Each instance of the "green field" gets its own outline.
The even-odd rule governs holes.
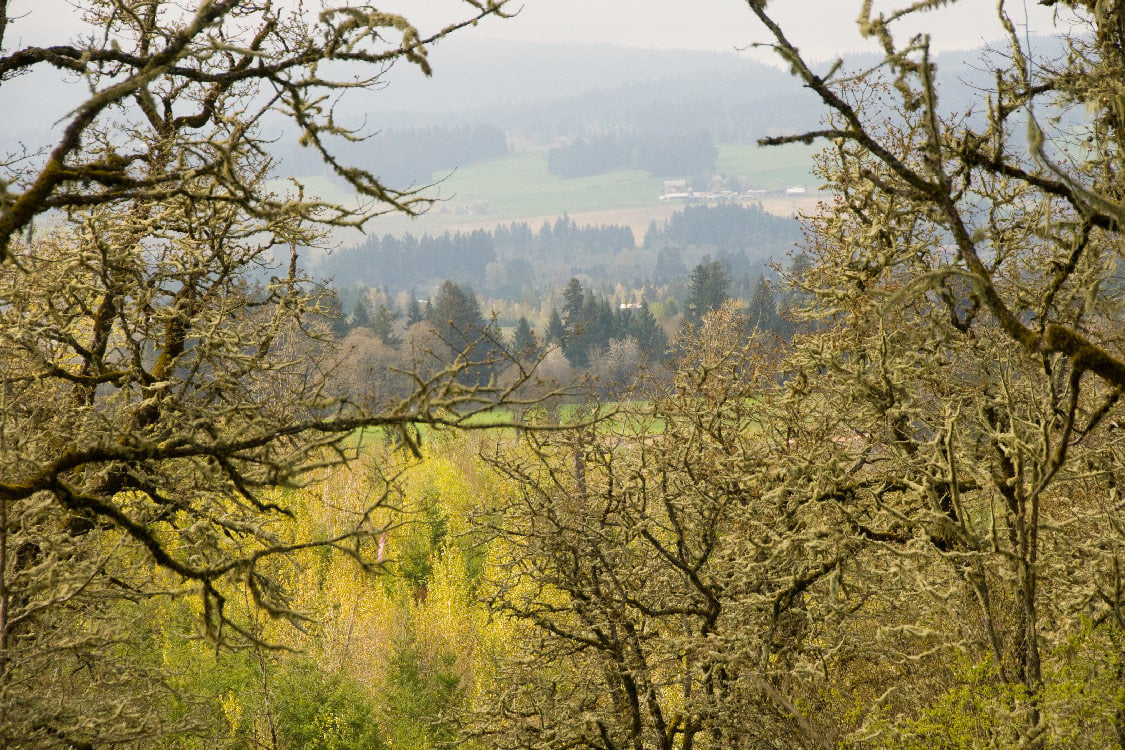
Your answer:
[[[664,207],[658,200],[664,180],[641,170],[619,170],[583,178],[561,178],[548,173],[546,152],[537,151],[516,153],[462,167],[450,173],[434,174],[434,184],[426,193],[440,200],[426,215],[414,219],[396,214],[380,217],[368,228],[376,233],[435,232],[451,227],[485,226],[515,220],[560,216],[565,213],[573,214]],[[755,188],[774,189],[800,185],[813,189],[817,183],[809,173],[811,158],[817,147],[800,144],[769,148],[745,144],[720,144],[716,171],[722,174],[748,178]],[[352,196],[324,177],[305,178],[307,193],[346,204],[354,203]],[[272,187],[279,192],[288,190],[284,181],[276,181]]]
[[[512,154],[460,168],[437,186],[438,193],[449,200],[432,210],[437,215],[461,214],[469,218],[475,209],[499,220],[582,212],[646,207],[654,205],[663,188],[663,180],[640,170],[620,170],[582,178],[561,178],[548,173],[546,154],[541,151]],[[717,172],[748,178],[761,188],[781,188],[796,185],[810,186],[814,180],[809,173],[812,156],[818,147],[798,144],[769,148],[743,144],[720,144]]]
[[[482,210],[499,219],[515,219],[523,217],[603,210],[609,208],[633,208],[652,204],[661,193],[663,181],[640,170],[619,170],[589,177],[566,179],[551,175],[547,170],[546,154],[539,151],[513,154],[460,168],[438,185],[439,194],[449,197],[448,202],[435,208],[436,214],[464,212],[471,214],[473,210]]]
[[[820,183],[810,172],[813,157],[822,147],[798,143],[774,147],[761,147],[751,144],[720,144],[716,170],[722,174],[749,178],[756,188],[765,189],[785,188],[800,185],[812,190]]]

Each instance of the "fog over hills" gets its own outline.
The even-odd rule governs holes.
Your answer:
[[[435,43],[430,53],[434,74],[428,78],[412,66],[400,65],[387,70],[380,87],[343,94],[336,107],[342,121],[370,132],[426,127],[486,123],[541,146],[571,136],[659,124],[706,127],[717,141],[748,142],[763,136],[816,127],[822,112],[814,98],[783,70],[727,52],[630,48],[607,44],[541,43],[475,38],[469,34]],[[31,75],[5,83],[10,109],[0,121],[0,146],[6,151],[46,144],[50,133],[87,92],[85,83]],[[975,65],[981,50],[940,53],[945,110],[958,111],[964,107],[961,80],[970,86],[987,82]],[[292,156],[293,142],[279,133],[278,152]],[[859,68],[868,60],[851,55],[845,65]],[[263,128],[281,130],[281,123],[270,121]],[[1048,39],[1036,45],[1050,53]]]
[[[357,144],[338,139],[335,146],[348,161],[370,169],[394,186],[426,185],[505,153],[542,153],[578,141],[639,133],[667,140],[702,131],[716,144],[754,144],[760,137],[801,132],[819,127],[824,112],[817,100],[785,71],[731,52],[631,48],[608,44],[542,43],[478,38],[466,33],[435,44],[429,52],[434,73],[428,79],[412,66],[400,65],[387,70],[379,87],[344,92],[337,104],[338,121],[373,136]],[[0,119],[0,151],[12,155],[49,145],[62,120],[87,91],[85,83],[27,76],[5,83],[14,114]],[[638,196],[659,195],[659,184],[625,177],[633,197],[627,201],[608,183],[583,186],[581,200],[571,200],[579,187],[575,181],[566,200],[541,200],[529,212],[514,208],[468,215],[460,225],[491,226],[492,219],[537,218],[595,210],[594,197],[608,209],[638,207]],[[274,138],[277,176],[318,177],[313,189],[332,199],[346,200],[314,151],[299,147],[280,117],[265,118],[260,127]],[[938,54],[943,110],[964,113],[974,88],[990,83],[980,64],[981,49]],[[527,189],[511,176],[541,169],[526,159],[511,169],[494,170],[487,179],[441,185],[442,196],[478,206],[490,202],[495,209],[506,201],[486,194],[496,186],[526,193]],[[409,223],[403,216],[376,221],[375,231],[401,233]],[[873,59],[854,55],[845,59],[845,68],[862,68]],[[650,180],[697,177],[697,174],[650,174]],[[777,178],[774,184],[810,184],[806,177]],[[409,231],[439,231],[433,220]],[[1049,54],[1055,44],[1044,38],[1036,48]],[[648,224],[648,216],[628,220],[635,228]],[[362,239],[351,235],[339,238],[348,245]],[[715,172],[745,176],[727,167]]]
[[[364,114],[373,126],[395,128],[456,122],[488,122],[506,129],[543,129],[542,122],[556,121],[548,132],[562,133],[569,128],[632,125],[640,121],[651,123],[651,117],[712,119],[714,111],[733,108],[746,109],[750,103],[784,99],[787,109],[812,108],[812,97],[801,97],[786,72],[728,53],[685,50],[652,50],[600,44],[547,44],[512,41],[480,42],[467,37],[447,40],[431,51],[434,75],[427,79],[416,70],[401,67],[389,71],[384,88],[349,98],[343,111],[353,116]]]
[[[444,40],[430,51],[435,75],[427,79],[416,69],[400,66],[387,72],[385,87],[347,98],[343,112],[367,115],[373,127],[405,127],[436,124],[454,116],[461,121],[488,121],[505,128],[507,122],[519,123],[535,113],[556,113],[564,102],[575,118],[616,115],[624,120],[643,104],[669,113],[702,102],[727,102],[728,107],[747,108],[753,103],[765,105],[778,120],[771,122],[764,113],[743,126],[746,131],[781,129],[797,116],[813,118],[802,123],[815,125],[817,102],[786,71],[731,52],[632,48],[605,44],[552,43],[476,39],[469,35]],[[971,87],[990,82],[978,64],[985,50],[978,49],[938,53],[940,84],[953,112],[962,105],[959,81]],[[862,68],[874,61],[872,55],[845,55],[845,68]],[[1056,54],[1057,41],[1045,36],[1034,45],[1047,58]],[[692,114],[706,119],[708,111],[696,109]]]

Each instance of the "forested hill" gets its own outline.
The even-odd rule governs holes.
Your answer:
[[[718,152],[708,131],[697,128],[689,130],[659,130],[651,129],[641,132],[609,133],[589,138],[577,138],[564,145],[553,148],[548,153],[548,171],[553,175],[564,177],[579,177],[593,175],[616,169],[634,168],[644,170],[654,175],[670,177],[714,173]]]
[[[758,206],[727,204],[690,206],[674,214],[662,227],[653,222],[640,248],[631,229],[621,225],[579,226],[567,215],[536,228],[522,221],[501,225],[492,230],[437,234],[372,237],[360,246],[336,251],[311,269],[317,276],[331,280],[337,286],[376,286],[392,292],[433,290],[445,280],[468,284],[491,296],[517,299],[525,290],[554,288],[563,285],[571,276],[582,275],[609,283],[642,284],[656,276],[661,251],[670,247],[729,257],[733,268],[753,268],[791,248],[800,236],[797,220],[770,215]]]
[[[433,65],[444,73],[429,79],[406,67],[389,71],[386,88],[370,94],[371,109],[363,109],[363,96],[349,102],[353,114],[379,128],[402,129],[432,124],[489,123],[540,145],[576,135],[625,130],[650,130],[658,123],[663,130],[683,131],[704,128],[718,141],[745,141],[774,132],[790,132],[819,117],[815,98],[793,90],[788,72],[726,52],[634,49],[604,44],[545,44],[511,41],[451,40],[432,50]],[[378,122],[369,118],[377,110]]]
[[[339,151],[348,160],[376,174],[389,185],[405,186],[428,184],[435,173],[448,172],[459,166],[504,155],[509,151],[506,136],[500,128],[486,124],[461,124],[457,125],[434,125],[382,131],[360,141],[339,143]],[[314,175],[330,173],[314,149],[285,149],[276,170],[278,174]]]
[[[386,77],[387,86],[347,101],[339,115],[368,123],[373,131],[399,130],[441,125],[488,123],[518,137],[542,145],[569,138],[609,132],[648,131],[658,124],[663,131],[682,132],[703,128],[718,142],[749,142],[763,136],[817,127],[824,110],[812,92],[795,87],[787,70],[750,60],[733,52],[639,49],[603,44],[551,44],[466,38],[444,41],[432,50],[432,62],[443,74],[427,78],[408,66],[392,69]],[[936,56],[939,83],[943,84],[943,106],[949,111],[965,111],[973,90],[990,83],[979,63],[981,50],[941,52]],[[843,67],[857,71],[876,61],[873,56],[846,56]],[[1048,38],[1036,37],[1033,42],[1047,52],[1058,46]],[[827,70],[830,61],[818,64]]]

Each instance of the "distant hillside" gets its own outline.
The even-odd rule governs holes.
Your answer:
[[[376,133],[437,127],[455,130],[472,124],[486,124],[506,132],[515,147],[555,145],[561,139],[632,129],[707,130],[716,143],[749,142],[761,136],[816,127],[823,110],[784,70],[747,60],[732,52],[637,49],[595,44],[549,44],[478,39],[469,32],[443,41],[431,50],[434,75],[428,79],[411,67],[400,65],[385,73],[383,86],[346,93],[335,110],[339,123]],[[0,119],[0,153],[48,144],[59,123],[87,93],[86,83],[30,74],[4,82],[10,116]],[[967,103],[966,86],[991,82],[979,63],[980,49],[938,55],[945,111],[960,112]],[[276,152],[283,156],[302,152],[291,133],[285,133],[278,118],[267,118],[261,123],[264,133],[277,138]],[[1059,54],[1058,41],[1045,37],[1034,44],[1047,57]],[[849,66],[859,67],[865,60],[850,57]]]
[[[427,79],[415,70],[401,66],[388,72],[385,88],[351,98],[342,111],[365,117],[373,128],[397,128],[485,121],[543,146],[561,138],[604,133],[623,128],[649,129],[660,123],[681,129],[707,128],[716,142],[739,142],[818,126],[823,111],[816,98],[804,89],[784,70],[747,59],[734,52],[638,49],[602,44],[549,44],[478,39],[469,34],[446,40],[432,50],[433,76]],[[988,71],[980,64],[983,48],[937,54],[945,112],[964,111],[970,87],[991,83]],[[1057,40],[1042,36],[1034,46],[1047,59],[1060,53]],[[862,56],[846,56],[844,68],[863,68],[874,61]]]
[[[708,129],[716,140],[739,141],[797,128],[802,121],[815,122],[816,100],[795,87],[787,72],[728,53],[681,50],[651,50],[589,44],[540,44],[494,41],[484,44],[467,36],[447,41],[433,52],[435,74],[430,80],[406,68],[391,71],[386,89],[370,94],[370,105],[390,127],[421,123],[458,121],[487,122],[534,143],[545,145],[562,138],[632,128]],[[349,106],[361,112],[363,99],[357,98]]]
[[[716,74],[751,71],[772,72],[777,78],[788,78],[775,69],[746,61],[735,54],[685,50],[646,50],[602,44],[553,44],[479,39],[467,34],[437,44],[430,53],[435,75],[427,79],[416,70],[400,66],[387,73],[387,87],[370,95],[372,106],[382,112],[417,116],[458,112],[475,117],[496,115],[545,103],[574,99],[589,93],[706,71]],[[361,104],[359,111],[369,111]]]

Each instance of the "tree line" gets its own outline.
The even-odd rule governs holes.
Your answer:
[[[575,138],[565,145],[553,147],[548,152],[548,171],[553,175],[570,178],[590,176],[619,169],[641,169],[661,177],[685,177],[713,173],[718,152],[708,131],[701,128],[687,128],[673,131],[647,130],[612,133]]]
[[[756,247],[790,249],[800,237],[799,223],[792,218],[776,216],[765,211],[760,204],[719,203],[712,205],[707,204],[689,205],[676,212],[660,226],[653,221],[646,232],[643,242],[645,248],[704,246],[719,252],[736,252]]]
[[[642,377],[666,378],[676,354],[668,342],[702,325],[708,314],[727,306],[741,311],[746,336],[769,336],[778,347],[785,347],[799,329],[797,318],[805,296],[786,287],[777,276],[759,275],[734,281],[726,261],[705,256],[680,283],[627,291],[625,297],[608,295],[574,277],[552,295],[536,316],[520,305],[508,308],[502,317],[495,312],[499,300],[478,296],[471,285],[446,280],[431,297],[422,300],[412,294],[404,302],[372,290],[356,298],[348,313],[333,292],[326,293],[323,316],[346,355],[338,371],[335,387],[348,398],[377,401],[408,394],[409,379],[402,374],[414,370],[427,371],[460,362],[465,366],[457,376],[460,383],[479,386],[494,378],[504,379],[506,370],[518,363],[539,362],[539,376],[569,387],[593,378],[597,394],[610,399],[626,392]],[[799,277],[808,270],[809,258],[800,254],[781,270],[790,277]]]
[[[342,140],[334,145],[341,158],[380,176],[390,184],[409,186],[421,186],[430,184],[447,172],[461,166],[502,156],[509,152],[505,132],[491,124],[469,124],[456,126],[433,125],[407,129],[388,129],[373,133],[357,141]],[[277,172],[311,176],[325,173],[325,166],[317,153],[306,148],[286,149],[276,168]]]
[[[468,284],[495,298],[518,299],[528,290],[546,291],[554,286],[562,286],[577,270],[600,279],[633,284],[650,280],[663,285],[687,276],[682,260],[683,251],[697,248],[725,260],[735,280],[758,273],[765,258],[783,255],[799,237],[798,222],[766,213],[760,206],[724,205],[691,206],[675,213],[663,226],[651,225],[643,241],[642,253],[636,254],[636,240],[630,227],[618,225],[580,226],[568,215],[534,228],[522,221],[498,226],[494,229],[418,236],[413,235],[372,237],[361,245],[332,253],[314,266],[314,272],[339,284],[375,286],[392,292],[433,289],[446,280]],[[616,278],[607,278],[611,264]]]

